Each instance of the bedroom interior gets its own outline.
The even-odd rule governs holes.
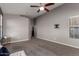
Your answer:
[[[0,56],[79,56],[79,18],[78,20],[79,16],[79,3],[0,3]]]

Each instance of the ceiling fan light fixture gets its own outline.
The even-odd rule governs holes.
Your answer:
[[[44,7],[40,7],[40,10],[43,11],[44,9]]]

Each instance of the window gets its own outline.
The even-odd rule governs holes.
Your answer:
[[[69,34],[71,38],[77,38],[78,40],[79,36],[79,16],[75,16],[71,18],[70,17],[69,24]]]

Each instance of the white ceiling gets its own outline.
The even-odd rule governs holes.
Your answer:
[[[30,5],[41,5],[38,3],[0,3],[0,7],[1,7],[4,14],[11,14],[22,15],[26,15],[28,17],[33,18],[41,15],[45,13],[45,11],[42,11],[38,13],[36,11],[39,9],[37,8],[31,8]],[[63,4],[61,3],[55,3],[57,4],[47,7],[51,10]],[[44,2],[43,5],[45,4]]]

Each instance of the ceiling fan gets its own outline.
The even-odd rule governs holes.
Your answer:
[[[49,9],[46,7],[56,4],[54,3],[48,3],[44,5],[42,5],[41,2],[39,6],[37,5],[32,5],[29,7],[38,7],[37,13],[38,12],[39,14],[40,11],[44,11],[49,12]]]

